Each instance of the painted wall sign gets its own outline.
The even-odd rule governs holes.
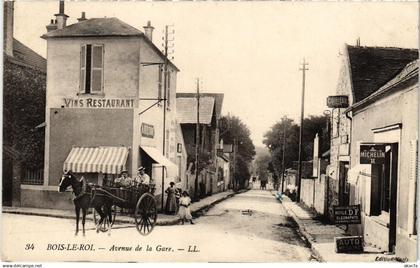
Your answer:
[[[127,99],[97,98],[80,98],[76,99],[68,98],[63,98],[64,108],[134,108],[134,99]]]
[[[360,205],[352,205],[348,206],[334,206],[333,209],[334,223],[337,224],[360,224],[361,220]]]
[[[327,106],[330,108],[346,108],[350,105],[349,104],[348,96],[344,95],[338,95],[334,96],[331,96],[327,97]]]
[[[360,145],[360,164],[384,164],[385,160],[385,145],[381,144],[377,144],[375,145]]]
[[[364,250],[363,245],[363,237],[361,236],[349,236],[347,237],[336,237],[334,238],[335,242],[335,251],[338,253],[363,253]]]
[[[141,135],[144,137],[153,138],[154,136],[154,126],[149,124],[143,123],[141,125]]]

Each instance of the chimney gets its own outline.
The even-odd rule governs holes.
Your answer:
[[[14,1],[4,1],[4,12],[3,16],[4,22],[3,21],[4,45],[4,51],[6,55],[13,56],[13,38],[14,16]]]
[[[87,20],[87,18],[85,16],[85,12],[82,12],[81,15],[81,17],[77,19],[78,21],[79,22]]]
[[[146,37],[151,41],[152,41],[152,36],[154,28],[155,27],[151,26],[151,21],[148,21],[147,24],[147,26],[142,27],[144,28]]]
[[[57,29],[57,22],[52,19],[51,18],[50,24],[46,26],[47,30],[47,32],[53,31]]]
[[[66,21],[68,17],[64,12],[64,0],[60,0],[59,5],[59,13],[57,14],[55,14],[57,22],[57,29],[61,29],[65,27],[66,27]]]

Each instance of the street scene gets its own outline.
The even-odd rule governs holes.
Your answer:
[[[2,262],[120,262],[291,263],[342,262],[410,264],[417,262],[418,162],[419,99],[418,90],[418,2],[350,2],[346,3],[251,1],[244,2],[78,1],[3,1],[3,116],[2,177]]]
[[[302,262],[311,261],[311,251],[297,232],[295,224],[289,217],[286,211],[278,201],[268,191],[252,190],[231,198],[216,205],[197,218],[194,225],[157,226],[148,237],[138,237],[135,227],[129,224],[116,224],[111,235],[101,234],[97,235],[92,221],[88,222],[89,229],[84,237],[74,237],[72,230],[74,224],[73,220],[24,215],[5,214],[3,221],[4,225],[4,242],[24,247],[27,241],[35,241],[35,247],[47,248],[49,244],[58,243],[65,240],[66,244],[92,243],[95,248],[94,256],[90,250],[83,253],[54,250],[47,252],[49,259],[55,261],[72,261],[76,256],[82,259],[89,259],[93,261],[110,261],[125,262],[136,261],[140,258],[146,262],[156,260],[159,256],[167,261],[182,261],[186,259],[190,261],[209,262]],[[116,247],[132,247],[131,251],[123,251],[118,257],[110,256],[109,248]],[[148,245],[153,248],[153,252],[134,252],[137,244],[144,248]],[[22,260],[32,260],[38,254],[35,250]],[[32,225],[27,228],[27,223],[43,221],[43,226]],[[49,237],[39,238],[39,234],[49,232]],[[9,252],[4,252],[10,256],[16,254],[16,248]],[[8,241],[14,237],[21,237],[19,241]],[[124,241],[118,241],[117,237],[125,237]],[[171,249],[164,251],[168,244]],[[158,252],[160,245],[163,252]],[[256,257],[254,252],[260,252]],[[243,248],[244,243],[249,246]],[[102,251],[99,247],[107,249]],[[53,242],[50,237],[54,237]]]

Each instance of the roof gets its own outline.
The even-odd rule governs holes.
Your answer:
[[[176,100],[177,114],[177,119],[180,124],[197,124],[197,98],[178,98],[178,96]],[[215,103],[214,98],[210,97],[201,97],[200,99],[199,122],[202,124],[210,124],[212,120]]]
[[[353,46],[347,45],[352,82],[353,87],[354,103],[361,101],[378,89],[394,77],[409,63],[414,60],[418,59],[418,49],[409,49],[386,47],[369,47]]]
[[[153,50],[163,58],[165,58],[164,54],[153,43],[149,38],[145,37],[144,33],[138,29],[124,22],[119,19],[114,17],[109,18],[93,18],[78,22],[65,27],[61,29],[54,30],[44,34],[45,35],[40,36],[45,39],[58,38],[70,38],[93,37],[136,37],[143,38],[153,49]],[[180,70],[168,59],[169,64],[178,71]]]
[[[223,104],[224,94],[222,93],[200,93],[200,97],[212,97],[215,99],[216,113],[217,118],[219,118],[221,114],[222,104]],[[177,98],[181,97],[182,98],[196,98],[197,94],[195,93],[178,93],[176,94]]]
[[[411,81],[411,83],[418,83],[419,60],[415,60],[406,65],[401,72],[389,81],[383,86],[364,99],[348,108],[346,111],[350,111],[359,107],[362,107],[380,98],[389,92],[404,88],[398,85],[407,85],[408,84],[403,82]]]
[[[143,35],[143,32],[128,24],[114,17],[109,18],[93,18],[76,23],[57,30],[51,31],[43,35],[42,38],[48,39],[49,38],[80,37],[110,36],[137,36],[139,37]]]
[[[4,54],[6,59],[11,62],[17,64],[21,65],[35,69],[44,73],[46,73],[46,69],[47,63],[46,59],[16,39],[14,37],[13,42],[13,57],[8,56]]]

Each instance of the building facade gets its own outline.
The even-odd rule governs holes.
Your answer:
[[[363,224],[361,230],[366,243],[373,245],[385,251],[394,252],[400,257],[414,261],[417,257],[417,213],[416,215],[418,160],[418,61],[412,61],[399,74],[373,93],[347,110],[352,113],[352,140],[351,153],[353,157],[349,173],[349,182],[354,190],[354,194],[350,200],[351,204],[360,204],[362,209]],[[369,151],[375,151],[375,160],[370,164],[363,161],[366,153],[365,148]]]
[[[341,64],[336,91],[336,95],[348,96],[348,101],[350,106],[364,99],[395,76],[410,62],[418,58],[418,50],[412,49],[354,46],[345,44],[341,52]],[[333,108],[331,115],[331,133],[330,164],[327,171],[329,192],[327,216],[332,220],[332,211],[334,205],[348,205],[351,198],[350,194],[352,186],[348,182],[348,172],[352,161],[351,156],[351,145],[352,121],[345,108]]]
[[[175,99],[177,67],[167,59],[152,41],[153,27],[149,24],[144,27],[146,34],[116,18],[98,18],[86,19],[84,12],[78,23],[66,26],[67,15],[64,14],[64,2],[60,0],[60,11],[47,27],[48,32],[42,36],[47,42],[47,95],[45,129],[45,162],[44,183],[40,186],[22,186],[22,203],[26,206],[36,206],[60,208],[69,208],[71,196],[65,198],[57,193],[57,185],[64,170],[71,170],[80,176],[84,176],[91,182],[101,184],[120,175],[122,170],[128,170],[130,176],[135,176],[140,165],[144,166],[156,187],[157,200],[160,201],[164,189],[168,186],[170,181],[177,181],[179,176],[177,161],[178,155],[176,150],[177,132]],[[168,61],[166,74],[167,82],[166,97],[163,88],[165,74],[163,66]],[[166,98],[166,111],[163,104]]]

